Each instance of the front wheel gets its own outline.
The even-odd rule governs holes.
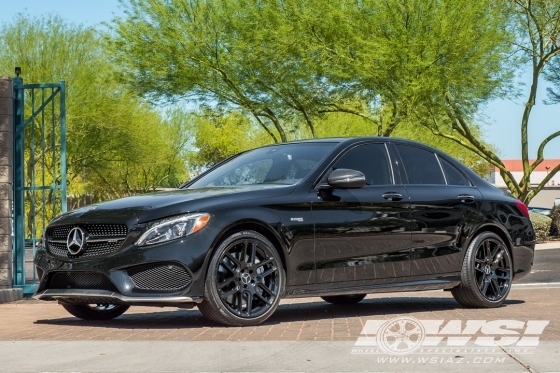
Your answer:
[[[260,324],[270,317],[277,307],[284,290],[285,275],[280,256],[272,243],[262,235],[253,231],[242,231],[233,234],[222,242],[212,257],[208,270],[205,285],[205,297],[198,307],[205,317],[213,321],[229,326],[247,326]]]
[[[463,262],[461,274],[461,284],[457,287],[451,290],[452,294],[459,304],[466,307],[479,308],[489,308],[498,307],[502,305],[510,291],[513,278],[513,269],[511,256],[507,247],[503,240],[498,236],[491,232],[484,232],[475,237],[469,246]]]
[[[347,305],[356,304],[365,298],[366,294],[353,294],[349,295],[326,296],[320,297],[325,301],[333,304],[340,305]]]
[[[63,307],[71,314],[76,317],[86,320],[109,320],[117,317],[121,315],[128,310],[129,306],[125,305],[107,304],[62,304]]]

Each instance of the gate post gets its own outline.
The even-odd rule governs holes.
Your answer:
[[[0,77],[0,289],[12,288],[12,230],[13,172],[13,91],[11,78],[7,77]]]

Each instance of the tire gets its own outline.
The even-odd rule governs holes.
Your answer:
[[[491,308],[500,307],[508,296],[513,278],[513,268],[511,255],[507,246],[499,236],[491,232],[483,232],[474,238],[467,250],[463,263],[461,273],[461,284],[450,291],[458,303],[467,308]]]
[[[253,231],[242,231],[233,234],[224,240],[214,253],[210,262],[206,277],[204,299],[197,307],[207,319],[228,326],[248,326],[257,325],[265,321],[273,314],[277,307],[284,291],[285,281],[285,274],[280,256],[272,243],[262,235]]]
[[[76,305],[62,304],[63,307],[71,314],[76,317],[80,318],[84,320],[110,320],[115,318],[121,315],[128,310],[129,306],[125,305],[106,304],[90,305],[85,304],[83,305]]]
[[[353,294],[349,295],[326,296],[321,297],[324,301],[337,305],[350,305],[359,303],[359,302],[365,298],[366,294]]]

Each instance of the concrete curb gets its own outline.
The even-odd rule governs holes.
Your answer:
[[[556,241],[558,242],[550,242],[546,243],[538,244],[535,245],[535,250],[545,250],[556,249],[560,249],[560,241]]]
[[[17,301],[23,299],[23,289],[21,288],[14,288],[10,289],[0,289],[0,304],[5,303]]]

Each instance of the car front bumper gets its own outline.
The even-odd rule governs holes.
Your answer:
[[[40,282],[33,298],[41,300],[57,300],[63,303],[108,303],[138,305],[173,306],[180,305],[187,306],[202,301],[204,292],[205,272],[210,249],[213,245],[218,232],[215,228],[207,226],[204,230],[180,240],[147,247],[127,246],[110,255],[86,259],[76,258],[63,258],[53,255],[42,248],[37,250],[34,261]]]

